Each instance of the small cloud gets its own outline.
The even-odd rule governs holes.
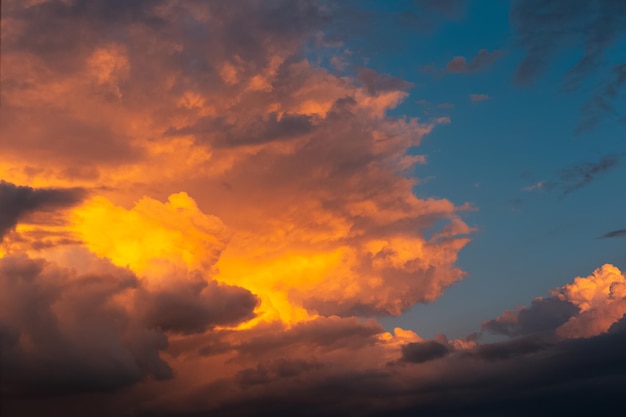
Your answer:
[[[601,175],[617,167],[620,161],[618,155],[607,155],[597,162],[585,163],[575,165],[561,171],[561,178],[565,184],[565,188],[564,193],[565,195],[582,188],[598,178]]]
[[[330,63],[333,69],[337,71],[344,71],[347,66],[348,65],[346,61],[343,57],[342,57],[335,56],[330,59]]]
[[[474,103],[475,103],[491,99],[491,97],[485,94],[470,94],[470,100]]]
[[[358,71],[357,80],[365,86],[370,94],[375,96],[382,92],[391,91],[404,91],[412,88],[414,84],[396,77],[393,77],[386,74],[382,74],[367,68],[360,68]]]
[[[488,68],[502,55],[502,51],[498,50],[489,53],[486,49],[481,49],[475,57],[468,61],[464,56],[456,56],[446,64],[446,72],[451,73],[461,73],[476,72],[484,70]]]
[[[614,230],[606,233],[603,235],[599,237],[601,238],[625,238],[626,236],[626,229],[617,229],[619,230]]]
[[[419,68],[419,72],[421,73],[425,73],[436,72],[437,70],[435,63],[430,63]]]
[[[454,104],[445,102],[440,104],[439,104],[436,106],[440,109],[450,109],[454,108]]]
[[[536,182],[529,173],[524,173],[521,177],[534,183],[521,189],[524,191],[544,190],[561,194],[562,198],[585,187],[599,179],[609,172],[619,167],[623,160],[624,154],[609,154],[596,161],[579,163],[564,168],[559,171],[556,179],[550,180],[543,180]]]
[[[535,190],[542,189],[544,185],[546,182],[547,181],[543,180],[529,186],[525,187],[522,188],[523,191],[531,191]]]

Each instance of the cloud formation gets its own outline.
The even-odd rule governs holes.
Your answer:
[[[0,328],[3,416],[64,416],[90,409],[94,416],[374,415],[496,413],[516,407],[527,413],[530,402],[572,395],[572,378],[589,393],[589,404],[615,392],[614,380],[624,376],[623,346],[623,273],[608,265],[515,313],[484,327],[513,338],[500,343],[481,343],[477,334],[451,341],[443,334],[430,340],[399,327],[388,333],[374,318],[402,314],[417,303],[435,301],[450,286],[466,277],[456,259],[474,231],[461,217],[472,206],[440,198],[415,196],[414,166],[427,160],[416,152],[424,136],[449,119],[426,120],[392,115],[412,84],[363,67],[354,75],[337,75],[316,63],[306,48],[331,43],[322,32],[335,17],[327,3],[311,1],[180,2],[168,0],[112,1],[8,1],[3,11],[2,136],[20,139],[0,142],[0,168],[8,181],[0,184],[3,212],[0,232],[29,236],[59,233],[71,240],[61,244],[24,245],[18,238],[6,238],[0,260]],[[58,215],[62,209],[69,215],[52,230],[20,230],[26,214]],[[420,6],[435,14],[454,15],[464,6],[461,1],[420,2]],[[453,64],[467,72],[484,68],[498,57],[482,50],[476,58]],[[600,173],[590,169],[570,180],[576,184]]]
[[[469,60],[462,56],[456,56],[446,64],[446,71],[449,73],[463,73],[483,71],[488,68],[502,55],[502,51],[497,50],[490,52],[485,49],[481,49],[474,57]]]
[[[626,276],[615,266],[606,264],[586,277],[578,277],[571,283],[552,291],[550,298],[536,298],[529,307],[524,307],[515,311],[508,310],[501,316],[483,324],[483,330],[487,330],[497,334],[504,334],[510,336],[541,335],[548,335],[553,334],[561,338],[579,338],[596,336],[606,332],[626,314]]]
[[[85,191],[79,188],[69,189],[50,188],[46,189],[36,189],[26,186],[19,186],[2,180],[0,183],[0,243],[6,233],[17,225],[18,221],[22,219],[27,215],[36,212],[48,211],[48,212],[64,208],[68,208],[77,204],[85,197]]]
[[[471,102],[476,103],[487,100],[489,100],[491,97],[485,94],[470,94],[470,98]]]
[[[626,237],[626,229],[619,229],[615,230],[608,232],[601,236],[601,238],[609,238]]]
[[[520,83],[529,83],[542,74],[557,55],[558,50],[574,47],[582,51],[582,56],[575,65],[570,68],[565,77],[565,89],[577,89],[586,77],[596,74],[609,82],[601,84],[585,107],[578,131],[586,130],[594,126],[602,116],[616,112],[613,102],[617,99],[617,92],[624,86],[623,63],[619,63],[611,69],[606,66],[606,52],[612,46],[620,42],[626,34],[626,6],[619,0],[602,0],[591,2],[577,0],[566,3],[556,0],[518,0],[513,3],[510,15],[511,21],[516,30],[518,41],[526,51],[526,56],[518,66],[515,76],[516,81]]]
[[[608,173],[620,167],[623,155],[621,154],[609,154],[602,157],[599,161],[578,163],[559,170],[559,180],[543,180],[522,189],[523,191],[544,190],[550,191],[551,190],[561,192],[562,196],[566,196],[581,189],[598,180]]]
[[[218,284],[197,276],[189,282],[177,280],[171,286],[156,291],[147,283],[148,277],[139,278],[128,269],[120,268],[80,248],[71,248],[63,257],[72,259],[71,268],[43,259],[32,259],[25,255],[7,255],[0,259],[0,285],[2,289],[0,315],[3,348],[2,367],[2,384],[12,390],[28,394],[32,391],[45,396],[69,393],[113,390],[139,382],[146,378],[167,379],[173,376],[172,368],[159,356],[169,346],[166,332],[181,333],[201,333],[215,325],[236,324],[252,317],[257,299],[245,289]]]

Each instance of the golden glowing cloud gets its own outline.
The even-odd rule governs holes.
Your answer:
[[[592,337],[606,332],[609,328],[626,314],[626,277],[615,265],[605,264],[586,277],[576,277],[573,282],[553,292],[559,299],[566,300],[580,308],[580,313],[570,318],[567,322],[557,329],[557,333],[563,337],[569,338]]]
[[[197,269],[209,272],[226,245],[228,237],[227,229],[218,218],[202,213],[198,208],[194,200],[184,193],[172,194],[165,203],[146,197],[142,198],[129,210],[119,207],[102,197],[95,197],[76,209],[72,214],[72,228],[83,241],[88,249],[100,256],[108,258],[116,265],[129,268],[139,274],[153,277],[162,276],[172,268],[187,268],[191,270]]]

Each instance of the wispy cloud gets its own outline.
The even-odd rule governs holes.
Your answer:
[[[476,73],[488,70],[505,52],[501,50],[497,50],[490,52],[485,49],[481,49],[473,58],[467,58],[464,56],[454,56],[451,60],[447,62],[444,68],[440,68],[437,64],[433,63],[427,64],[420,68],[420,73],[431,73],[438,77],[448,74]]]
[[[542,180],[543,181],[539,181],[533,184],[522,188],[523,191],[531,191],[535,190],[542,189],[544,185],[547,182]]]
[[[622,238],[626,237],[626,229],[618,229],[606,233],[603,235],[599,237],[601,238]]]
[[[620,159],[617,155],[608,155],[596,162],[588,162],[579,164],[563,169],[560,174],[563,188],[563,194],[566,195],[578,190],[588,185],[599,178],[599,177],[615,168],[619,165]]]
[[[474,57],[468,60],[465,56],[455,56],[452,60],[447,63],[445,68],[448,73],[465,73],[482,71],[488,69],[503,53],[503,51],[497,50],[490,52],[485,49],[481,49]]]
[[[599,161],[578,163],[562,169],[557,174],[557,179],[551,180],[542,180],[522,188],[523,191],[529,191],[542,190],[558,192],[564,197],[585,187],[598,180],[611,171],[619,167],[623,158],[623,154],[611,154],[603,156]]]
[[[470,97],[471,102],[476,103],[484,101],[491,99],[492,98],[488,95],[484,94],[470,94],[469,99]]]
[[[617,97],[615,93],[625,87],[623,71],[619,64],[611,70],[614,75],[606,72],[606,51],[626,36],[626,3],[618,0],[574,1],[548,0],[526,0],[514,2],[511,11],[511,21],[516,33],[519,44],[526,49],[527,54],[517,68],[515,79],[518,83],[530,83],[543,73],[554,60],[558,49],[575,47],[582,51],[582,58],[565,73],[564,88],[569,91],[578,88],[584,78],[591,74],[597,74],[608,82],[599,86],[583,110],[577,130],[582,131],[593,127],[603,115],[616,115],[618,119],[624,116],[616,111],[613,102]]]

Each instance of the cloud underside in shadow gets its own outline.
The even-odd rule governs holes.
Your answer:
[[[85,190],[77,188],[73,189],[61,189],[55,188],[45,189],[36,189],[26,186],[20,186],[4,181],[0,180],[0,242],[8,231],[15,227],[20,219],[29,214],[40,211],[52,211],[71,207],[79,203],[86,195]]]

